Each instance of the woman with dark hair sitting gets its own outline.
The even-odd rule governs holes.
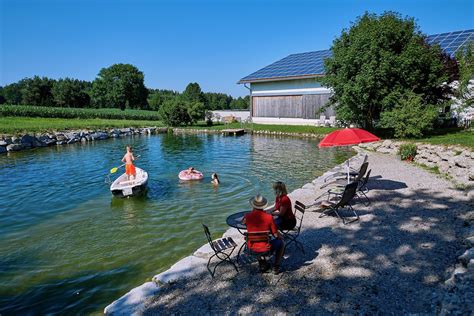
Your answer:
[[[293,229],[296,225],[296,219],[292,210],[292,205],[290,200],[287,194],[287,190],[285,184],[279,181],[273,184],[273,188],[276,196],[274,208],[271,214],[278,216],[275,222],[280,230],[288,230]]]

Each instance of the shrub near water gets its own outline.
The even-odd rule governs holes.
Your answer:
[[[21,105],[0,105],[0,116],[32,117],[55,118],[69,118],[92,119],[96,118],[105,119],[117,119],[140,120],[159,120],[158,113],[154,111],[136,110],[132,110],[128,109],[123,111],[119,109],[88,109],[74,108],[52,107],[33,106]]]
[[[417,146],[414,144],[410,143],[406,143],[400,145],[398,153],[399,154],[401,159],[404,160],[413,161],[413,160],[417,153]]]

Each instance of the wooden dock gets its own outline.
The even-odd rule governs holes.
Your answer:
[[[244,129],[225,129],[221,131],[223,132],[222,133],[227,136],[238,136],[246,134]]]

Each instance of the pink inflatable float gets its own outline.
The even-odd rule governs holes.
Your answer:
[[[194,170],[194,172],[190,174],[189,175],[186,171],[188,170],[182,170],[179,174],[178,176],[180,180],[186,181],[195,180],[200,180],[203,178],[203,174],[200,171]]]

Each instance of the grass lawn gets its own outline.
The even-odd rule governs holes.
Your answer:
[[[0,133],[9,134],[31,132],[43,132],[56,130],[60,130],[83,129],[88,128],[92,129],[99,128],[112,128],[135,127],[141,127],[164,126],[161,122],[157,121],[135,120],[102,119],[73,119],[26,117],[0,117]]]
[[[236,123],[226,124],[215,124],[212,126],[208,126],[203,122],[201,122],[192,126],[185,127],[183,128],[196,129],[207,129],[212,130],[233,129],[242,128],[255,131],[263,131],[293,133],[323,134],[327,134],[337,129],[338,128],[326,127],[307,126],[299,125],[278,125],[256,124],[251,123],[247,124]]]
[[[474,149],[474,130],[451,130],[446,133],[441,135],[435,135],[420,139],[410,140],[411,141],[421,142],[426,143],[437,145],[459,145],[467,147]]]

